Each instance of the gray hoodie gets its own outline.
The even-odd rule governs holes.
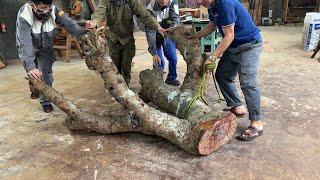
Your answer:
[[[31,4],[27,3],[20,8],[17,16],[16,27],[16,44],[18,48],[18,53],[21,60],[26,71],[29,71],[37,67],[34,62],[36,57],[36,53],[42,53],[44,54],[49,51],[53,49],[53,38],[57,35],[58,31],[57,27],[59,25],[63,26],[66,30],[79,39],[85,32],[76,22],[66,15],[64,13],[60,8],[55,5],[52,5],[52,10],[50,18],[44,21],[38,20],[35,16],[32,9]]]
[[[176,27],[176,26],[180,25],[180,20],[178,4],[178,0],[169,0],[169,2],[167,6],[162,9],[160,9],[159,4],[158,6],[157,0],[151,0],[147,8],[150,14],[154,16],[159,24],[164,28]],[[157,45],[162,44],[163,40],[163,37],[156,31],[146,26],[146,33],[148,44],[148,49],[152,56],[153,55],[157,55]]]

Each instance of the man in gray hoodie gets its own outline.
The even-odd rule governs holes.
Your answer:
[[[60,25],[77,38],[81,38],[85,33],[83,29],[73,20],[69,17],[58,7],[52,4],[52,0],[31,0],[22,6],[18,12],[16,26],[16,41],[18,49],[18,53],[23,65],[29,76],[43,80],[47,85],[52,86],[53,81],[52,70],[52,66],[55,60],[55,53],[53,47],[53,40],[58,32],[57,26]],[[53,107],[50,101],[41,96],[40,98],[40,102],[43,108],[43,111],[48,113],[52,111]],[[38,94],[31,89],[31,98],[37,98]]]
[[[154,68],[158,68],[164,70],[165,66],[165,62],[163,54],[169,62],[169,67],[168,65],[169,72],[166,80],[164,81],[168,84],[175,86],[179,86],[180,82],[177,78],[177,59],[178,61],[176,50],[176,46],[174,42],[171,38],[165,38],[156,31],[151,29],[150,27],[146,26],[146,35],[148,43],[148,49],[150,53],[153,57],[153,64]],[[155,18],[162,28],[167,29],[167,28],[176,27],[180,25],[180,21],[178,4],[178,0],[151,0],[147,8],[150,14],[155,17]]]

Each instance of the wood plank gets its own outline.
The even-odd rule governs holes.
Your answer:
[[[203,6],[201,4],[199,8],[200,14],[200,19],[208,19],[209,17],[208,10],[209,9]]]
[[[68,62],[68,64],[71,60],[71,50],[72,52],[71,45],[71,34],[67,36],[66,43],[67,48],[66,51],[66,62]]]
[[[320,12],[319,5],[319,0],[314,0],[313,2],[316,2],[316,7],[304,7],[300,5],[304,3],[305,2],[311,2],[311,1],[304,0],[300,1],[297,0],[292,2],[292,7],[289,7],[289,0],[284,0],[284,22],[287,23],[297,23],[302,21],[301,19],[304,17],[307,12]]]
[[[257,19],[257,23],[256,24],[260,26],[262,23],[262,14],[263,0],[259,0],[258,12],[257,17],[258,15]]]
[[[247,9],[249,13],[252,18],[252,19],[256,25],[261,25],[262,18],[261,15],[262,17],[262,12],[263,0],[255,0],[253,7],[250,7],[250,2],[247,0],[243,0],[242,2],[243,6]]]
[[[288,0],[284,0],[284,9],[283,14],[284,12],[283,16],[284,22],[287,22],[288,14]]]
[[[4,64],[5,60],[5,59],[2,53],[0,51],[0,69],[4,68],[5,66],[5,62]]]
[[[180,8],[179,11],[179,15],[182,16],[188,13],[190,13],[193,17],[200,18],[200,9],[196,8],[197,9],[189,8]]]
[[[78,52],[82,60],[84,58],[83,54],[84,56],[84,54],[81,47],[79,42],[78,42],[76,38],[74,38],[73,36],[72,41],[75,45]]]
[[[92,0],[87,0],[87,2],[92,12],[95,12],[96,8],[96,5],[94,1]]]
[[[63,50],[67,49],[67,46],[55,45],[52,47],[55,49],[63,49]]]

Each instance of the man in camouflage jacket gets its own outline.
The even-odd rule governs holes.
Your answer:
[[[135,40],[133,36],[134,27],[133,20],[133,15],[136,15],[138,19],[149,27],[154,30],[158,30],[162,35],[166,30],[161,27],[157,22],[155,18],[150,15],[140,0],[100,0],[98,7],[96,11],[92,16],[92,21],[86,21],[86,28],[93,28],[97,26],[103,20],[105,21],[107,26],[106,33],[106,38],[109,48],[110,52],[110,56],[117,68],[119,72],[124,78],[127,84],[130,85],[131,75],[131,66],[132,60],[135,55]]]

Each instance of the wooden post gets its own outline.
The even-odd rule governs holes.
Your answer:
[[[65,50],[66,60],[66,62],[70,62],[71,60],[72,49],[72,45],[76,45],[75,46],[82,60],[84,58],[83,55],[83,53],[79,43],[78,40],[63,28],[61,28],[61,30],[58,35],[54,41],[54,45],[53,48],[57,50],[59,58],[63,56],[62,51],[63,50]]]
[[[96,9],[96,5],[94,1],[92,0],[87,0],[89,6],[92,12],[94,13]]]
[[[72,52],[71,45],[71,36],[67,31],[66,44],[66,62],[68,62],[68,64],[71,60],[71,50]]]
[[[5,59],[2,53],[0,51],[0,69],[4,68],[5,66]]]

